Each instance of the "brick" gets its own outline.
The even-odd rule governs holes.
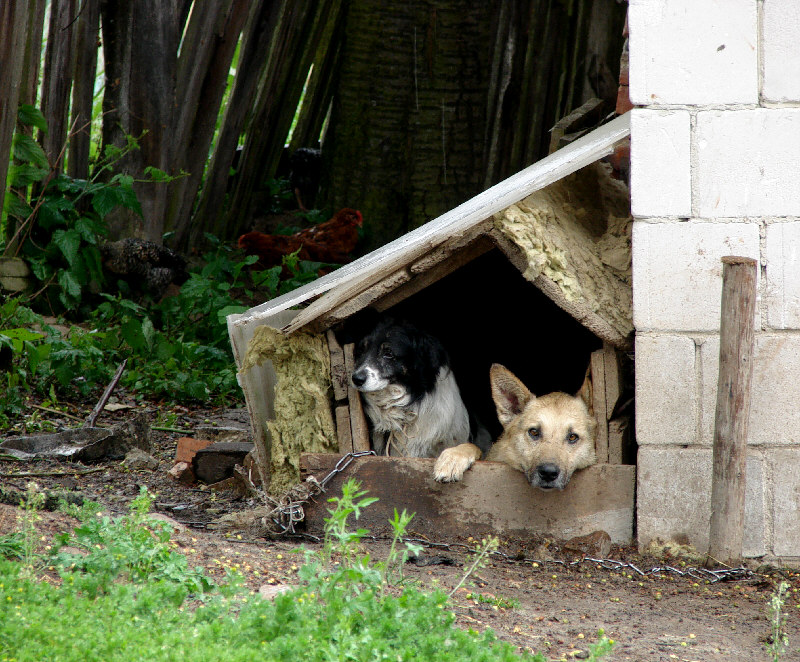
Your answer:
[[[686,223],[663,223],[635,222],[633,228],[632,250],[633,254],[633,290],[634,322],[637,331],[719,331],[719,325],[722,273],[721,256],[736,255],[758,259],[759,255],[759,228],[757,224],[732,222],[722,223],[690,221]],[[761,324],[757,313],[756,326]]]
[[[797,174],[800,169],[800,108],[773,108],[735,111],[704,111],[697,114],[694,143],[696,147],[695,201],[697,214],[702,217],[796,216],[800,207],[800,189]]]
[[[628,85],[623,85],[619,85],[615,111],[618,115],[622,115],[630,111],[634,107],[629,98],[629,89]]]
[[[784,102],[800,101],[800,4],[795,0],[771,0],[764,2],[762,28],[763,70],[762,95],[767,101]]]
[[[644,548],[653,540],[688,542],[701,554],[707,552],[709,543],[710,508],[713,455],[711,448],[641,447],[639,453],[637,472],[637,532],[639,548]],[[769,546],[765,524],[765,488],[763,460],[758,452],[748,454],[746,474],[745,517],[744,524],[743,553],[746,558],[764,555]]]
[[[717,0],[630,0],[628,14],[630,34],[630,76],[631,98],[636,105],[670,104],[700,105],[705,104],[758,103],[757,22],[757,0],[727,0],[723,4]]]
[[[637,442],[641,445],[652,444],[692,444],[696,442],[697,407],[695,365],[695,342],[687,336],[659,336],[637,335],[635,347],[636,365],[635,377],[636,421]]]
[[[181,461],[176,463],[168,472],[168,475],[172,478],[182,483],[187,484],[193,483],[195,479],[191,464],[186,462]]]
[[[765,299],[767,315],[767,325],[774,329],[800,329],[800,250],[800,222],[772,223],[766,227],[766,242],[764,255],[766,263]]]
[[[634,216],[672,216],[691,217],[690,134],[690,116],[688,111],[661,111],[645,109],[633,109],[631,113],[631,208]]]
[[[213,441],[204,439],[199,439],[188,437],[182,437],[177,440],[176,454],[175,457],[175,462],[182,462],[191,463],[197,451],[210,445]]]
[[[774,496],[773,502],[774,544],[773,551],[775,555],[783,557],[800,557],[800,447],[790,449],[775,449],[768,453],[771,461]]]
[[[244,463],[245,458],[254,448],[253,443],[237,442],[216,442],[197,451],[192,461],[192,468],[197,478],[202,481],[209,484],[217,483],[233,476],[235,465]]]

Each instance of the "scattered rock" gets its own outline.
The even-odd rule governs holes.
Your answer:
[[[253,444],[240,442],[218,442],[197,451],[192,461],[192,469],[198,479],[209,484],[217,483],[234,475],[234,466],[243,463],[245,457],[253,448]]]
[[[156,458],[138,448],[132,448],[126,455],[122,463],[126,468],[137,470],[154,470],[158,468],[159,462]]]
[[[177,462],[168,472],[169,476],[178,481],[185,484],[192,484],[195,480],[194,473],[190,464],[186,462]]]
[[[586,556],[604,558],[608,556],[611,550],[611,539],[609,533],[599,530],[586,535],[572,538],[564,543],[563,548],[566,552],[577,553]]]
[[[249,427],[221,426],[203,425],[195,428],[198,435],[213,442],[250,443],[252,443],[252,435]]]
[[[292,590],[296,588],[295,586],[282,584],[278,584],[276,585],[262,585],[259,589],[259,594],[263,599],[273,600],[278,595]]]
[[[0,453],[11,455],[22,460],[45,457],[71,461],[90,462],[105,458],[120,460],[134,447],[149,452],[151,448],[150,429],[145,415],[140,413],[135,415],[128,421],[116,425],[109,429],[101,428],[77,428],[58,433],[29,436],[10,437],[0,442]]]
[[[164,522],[171,526],[174,532],[178,533],[182,533],[186,531],[187,527],[182,523],[167,515],[159,513],[149,513],[149,518]]]

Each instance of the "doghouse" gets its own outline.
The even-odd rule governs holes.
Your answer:
[[[578,473],[563,493],[547,494],[531,489],[521,474],[496,463],[478,463],[458,485],[439,485],[429,475],[433,460],[404,458],[368,458],[355,463],[354,474],[386,494],[378,494],[390,514],[394,507],[417,512],[414,531],[446,533],[491,531],[510,534],[538,533],[566,538],[605,529],[614,542],[629,542],[633,534],[635,458],[631,411],[624,406],[626,388],[632,386],[629,361],[633,332],[631,307],[629,194],[624,184],[611,178],[603,164],[595,163],[630,133],[628,116],[622,115],[422,227],[304,287],[228,319],[229,331],[253,428],[262,480],[278,495],[307,472],[328,471],[338,454],[369,449],[369,438],[357,391],[347,386],[353,347],[339,344],[334,331],[367,307],[422,323],[443,341],[461,378],[460,387],[480,403],[477,413],[495,435],[500,431],[489,394],[488,369],[493,362],[505,364],[537,394],[558,390],[577,392],[590,368],[594,414],[598,422],[597,465]],[[301,311],[290,309],[308,303]]]

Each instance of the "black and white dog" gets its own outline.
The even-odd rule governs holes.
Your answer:
[[[352,385],[361,392],[372,429],[372,448],[379,454],[419,457],[438,457],[444,449],[471,441],[485,453],[491,445],[491,439],[487,431],[472,421],[464,404],[445,349],[439,340],[408,322],[383,318],[356,344],[354,367],[351,377]],[[439,467],[437,462],[434,472],[435,479],[445,481],[453,480],[447,467]]]

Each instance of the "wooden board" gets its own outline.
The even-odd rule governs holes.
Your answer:
[[[596,465],[576,473],[565,490],[558,492],[544,492],[530,486],[522,474],[501,463],[479,461],[466,473],[462,483],[438,484],[432,477],[433,458],[364,457],[355,459],[344,472],[335,476],[329,484],[327,494],[306,506],[306,530],[319,534],[327,515],[327,497],[340,494],[342,482],[350,477],[357,479],[368,492],[380,500],[363,511],[357,525],[369,529],[373,535],[390,534],[389,520],[395,509],[416,513],[407,533],[435,541],[493,534],[514,537],[547,536],[566,539],[600,530],[607,531],[613,543],[630,543],[633,535],[635,467],[628,465]],[[301,474],[325,477],[341,456],[328,454],[306,454],[301,457]]]
[[[354,451],[351,429],[350,413],[350,409],[348,405],[344,404],[335,407],[334,411],[337,434],[338,447],[341,454],[345,454]]]
[[[302,317],[286,328],[287,332],[297,329],[314,319],[323,310],[329,310],[354,295],[352,289],[343,287],[357,281],[363,285],[362,290],[370,287],[401,267],[414,261],[445,241],[465,231],[534,192],[612,153],[615,144],[630,135],[630,118],[628,113],[617,118],[458,206],[435,219],[380,248],[300,288],[262,304],[240,315],[228,316],[229,326],[267,323],[277,314],[322,294],[334,288],[342,288],[339,302],[328,300],[321,306],[312,305],[301,313]]]
[[[597,425],[595,445],[596,449],[597,463],[608,463],[609,458],[608,421],[606,413],[607,409],[606,398],[605,369],[604,354],[602,349],[591,353],[592,394],[593,398],[593,412]]]
[[[331,376],[332,384],[334,392],[334,402],[339,403],[347,399],[348,395],[348,373],[346,369],[344,352],[342,348],[339,344],[333,332],[329,330],[326,334],[330,356]]]
[[[370,440],[368,427],[359,391],[351,386],[348,386],[348,399],[350,415],[350,422],[353,448],[354,452],[370,450]],[[354,348],[352,343],[344,345],[345,366],[348,375],[351,374],[354,368]]]

